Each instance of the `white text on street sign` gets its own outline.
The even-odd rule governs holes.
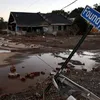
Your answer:
[[[97,11],[88,6],[87,5],[83,11],[82,10],[81,16],[89,22],[95,27],[100,30],[100,12]]]

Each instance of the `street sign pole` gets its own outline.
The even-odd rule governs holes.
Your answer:
[[[74,48],[70,55],[69,56],[66,60],[64,64],[62,65],[61,69],[65,68],[70,60],[71,60],[72,57],[79,48],[87,36],[89,32],[90,32],[93,27],[94,26],[90,25],[89,24],[87,32],[84,34],[83,35],[79,42],[77,44]]]
[[[57,73],[54,77],[55,81],[57,81],[56,78],[57,80],[57,76],[58,78],[63,69],[67,67],[68,62],[70,61],[72,57],[79,48],[87,36],[89,32],[90,32],[93,27],[93,26],[97,28],[98,29],[100,29],[100,13],[88,6],[87,5],[83,11],[82,11],[81,15],[83,18],[89,22],[90,22],[90,25],[89,25],[86,33],[85,34],[84,33],[82,37],[74,48],[72,52],[71,53],[62,66],[59,72],[57,72]],[[52,84],[51,82],[45,90],[45,93],[48,92],[52,85]]]
[[[71,53],[62,66],[59,72],[54,76],[55,80],[56,80],[56,79],[64,68],[66,68],[66,67],[68,63],[71,59],[72,57],[79,48],[87,36],[89,32],[90,32],[93,27],[92,25],[89,25],[86,33],[84,34],[83,35],[81,39],[80,40]],[[48,92],[52,85],[52,84],[51,82],[45,90],[45,93]]]

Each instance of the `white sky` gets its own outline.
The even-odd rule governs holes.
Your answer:
[[[0,17],[3,17],[4,19],[4,20],[8,21],[9,15],[11,11],[24,12],[44,12],[42,13],[51,12],[53,10],[59,10],[70,3],[74,1],[75,0],[0,0]],[[97,3],[100,4],[100,0],[79,0],[70,6],[64,9],[66,12],[69,11],[70,11],[76,8],[81,7],[86,7],[84,6],[88,5],[92,7],[93,7],[93,5]]]

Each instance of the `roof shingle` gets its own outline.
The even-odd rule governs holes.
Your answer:
[[[30,26],[35,26],[46,25],[50,24],[47,22],[50,22],[52,24],[62,24],[71,25],[72,23],[72,22],[63,16],[59,14],[50,13],[46,14],[39,13],[32,13],[18,12],[11,12],[11,13],[15,19],[17,24],[17,25]],[[47,20],[45,20],[46,17]],[[43,16],[40,15],[42,14]]]

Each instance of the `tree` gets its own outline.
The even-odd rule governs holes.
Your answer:
[[[68,16],[68,12],[66,12],[63,10],[53,10],[52,13],[61,14],[65,15],[63,16]]]
[[[70,18],[75,18],[75,20],[73,24],[77,25],[79,27],[79,31],[80,32],[76,33],[81,35],[85,32],[86,32],[88,24],[87,23],[80,15],[84,8],[80,7],[81,8],[75,8],[69,15]]]
[[[80,15],[78,16],[77,16],[73,24],[76,24],[79,28],[79,32],[76,34],[81,35],[83,34],[83,33],[87,31],[88,23],[84,20],[86,19],[83,19]]]
[[[7,22],[4,22],[4,21],[3,17],[0,17],[0,30],[8,28],[7,27]]]
[[[79,8],[75,8],[69,15],[70,18],[75,18],[79,16],[80,16],[80,15],[84,8],[80,7]]]
[[[93,5],[95,9],[96,8],[98,7],[98,4],[97,3]]]
[[[100,4],[96,4],[98,3],[94,4],[94,9],[100,12]]]
[[[3,17],[0,17],[0,22],[4,22],[4,21]]]

